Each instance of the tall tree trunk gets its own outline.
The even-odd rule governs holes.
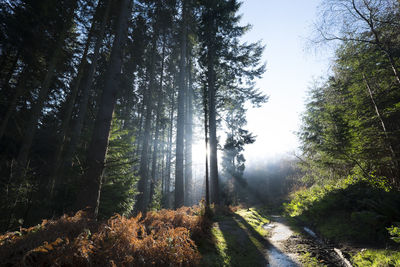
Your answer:
[[[162,207],[166,207],[164,205],[165,201],[164,197],[165,195],[165,183],[166,177],[165,172],[166,150],[165,146],[166,144],[165,139],[166,129],[165,124],[161,126],[162,128],[162,135],[161,133],[162,138],[161,155],[161,172],[160,176],[162,180],[161,185],[161,196],[162,198],[161,203]]]
[[[153,153],[152,157],[151,180],[150,186],[149,203],[149,207],[152,203],[155,189],[155,184],[157,183],[156,172],[158,155],[159,137],[160,128],[163,102],[163,86],[164,70],[165,48],[166,48],[165,43],[165,37],[164,39],[162,53],[162,59],[160,79],[158,93],[157,97],[156,120],[156,125],[154,138]]]
[[[135,157],[138,158],[139,158],[141,149],[141,140],[143,140],[143,126],[144,108],[145,105],[144,104],[142,100],[139,104],[140,105],[138,109],[138,115],[139,117],[137,121],[138,121],[135,143]]]
[[[171,92],[170,99],[171,104],[169,118],[169,128],[167,146],[166,165],[166,169],[165,190],[165,197],[164,195],[165,203],[164,207],[170,208],[171,206],[170,191],[171,179],[171,175],[172,147],[172,141],[173,137],[174,119],[175,105],[174,94],[175,94],[174,89],[174,84],[171,88]]]
[[[219,204],[219,196],[218,173],[217,150],[216,122],[216,102],[215,98],[216,94],[215,82],[214,59],[214,52],[211,46],[208,53],[208,75],[207,79],[208,83],[208,88],[209,126],[210,160],[210,164],[211,198],[211,203]]]
[[[70,137],[70,141],[66,150],[63,162],[63,170],[71,166],[73,157],[75,153],[77,147],[79,143],[84,122],[86,115],[89,97],[94,75],[96,71],[100,52],[101,44],[102,46],[107,21],[109,16],[111,4],[112,0],[106,0],[106,9],[102,18],[101,24],[99,29],[95,35],[96,41],[93,52],[92,62],[91,63],[87,73],[87,76],[80,85],[80,89],[81,93],[78,110],[79,110],[75,125]]]
[[[184,118],[186,119],[185,126],[185,205],[189,207],[192,203],[192,186],[193,188],[192,179],[192,144],[193,140],[192,136],[193,126],[193,100],[192,77],[192,67],[191,60],[189,60],[188,69],[187,67],[188,77],[188,87],[186,99],[187,103],[186,104],[187,116]],[[190,58],[190,51],[188,54]]]
[[[186,18],[187,6],[186,8],[187,1],[183,0],[182,13],[181,29],[180,44],[180,70],[178,84],[178,96],[177,123],[176,146],[176,157],[175,180],[175,200],[174,205],[175,209],[176,209],[184,205],[184,135],[185,113],[185,97],[186,85],[185,81],[186,71],[186,60],[187,38],[187,33]]]
[[[153,109],[152,99],[152,95],[154,90],[155,82],[155,67],[157,48],[157,41],[159,33],[159,29],[158,16],[160,9],[160,2],[158,2],[156,9],[156,14],[154,18],[154,28],[151,47],[151,56],[149,70],[149,85],[148,90],[145,91],[144,99],[143,100],[146,107],[144,131],[143,136],[142,148],[140,160],[139,174],[140,178],[138,184],[138,193],[134,210],[136,214],[140,212],[146,213],[148,208],[147,202],[149,198],[149,192],[148,188],[149,184],[149,149],[150,151],[149,143],[151,128],[151,117]]]
[[[103,90],[99,107],[97,114],[90,145],[87,154],[87,167],[83,179],[83,183],[77,198],[77,208],[80,209],[88,207],[88,211],[96,218],[97,217],[102,181],[102,176],[104,169],[106,155],[108,146],[110,129],[117,96],[118,88],[120,81],[120,76],[123,60],[123,53],[127,38],[127,26],[130,15],[131,7],[131,0],[121,0],[116,32],[111,53],[110,60],[106,76],[105,86]]]
[[[55,75],[56,66],[61,56],[64,42],[66,38],[69,29],[73,21],[74,16],[74,12],[77,5],[77,1],[75,0],[68,14],[67,22],[59,36],[55,48],[55,50],[52,55],[49,62],[48,67],[44,80],[40,89],[38,97],[30,112],[30,117],[27,124],[25,128],[25,132],[20,149],[18,154],[17,161],[18,166],[14,176],[21,179],[25,174],[25,172],[29,153],[36,130],[37,126],[42,110],[44,104],[46,99],[47,99],[51,83]]]
[[[56,148],[54,155],[54,160],[53,169],[50,177],[50,197],[54,197],[54,190],[59,180],[59,174],[61,163],[61,158],[65,145],[67,142],[67,135],[73,110],[75,105],[75,102],[81,82],[84,73],[87,65],[87,57],[92,38],[93,33],[96,21],[95,22],[96,15],[92,22],[91,28],[88,35],[85,46],[78,69],[76,77],[70,86],[71,92],[68,98],[66,105],[65,113],[63,117],[61,129],[59,136],[59,144]],[[98,3],[96,10],[98,14],[101,7],[101,3]]]
[[[203,91],[203,99],[204,119],[204,128],[205,152],[206,150],[205,157],[205,197],[206,207],[209,207],[210,203],[210,199],[209,192],[210,194],[209,185],[209,155],[208,134],[208,102],[207,104],[208,94],[207,88],[208,87],[204,86]]]

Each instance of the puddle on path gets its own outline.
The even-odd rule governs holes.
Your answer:
[[[293,231],[284,223],[284,219],[279,216],[271,216],[274,221],[268,224],[265,224],[263,227],[271,232],[271,236],[268,238],[271,244],[267,251],[269,264],[267,266],[274,267],[289,267],[300,266],[296,257],[296,255],[292,254],[286,254],[283,250],[283,242],[290,238],[293,234]]]

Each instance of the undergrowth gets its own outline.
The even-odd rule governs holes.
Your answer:
[[[118,214],[103,222],[97,222],[90,219],[85,212],[79,211],[73,216],[65,215],[56,220],[45,220],[39,225],[27,229],[21,228],[20,231],[10,232],[0,236],[0,255],[2,266],[132,266],[195,266],[199,264],[201,258],[193,239],[200,238],[206,232],[210,224],[204,213],[203,208],[197,207],[190,208],[184,207],[175,211],[169,210],[162,210],[158,212],[150,212],[142,219],[141,215],[131,218],[122,217]]]
[[[382,246],[394,244],[390,237],[386,228],[393,225],[400,220],[400,192],[391,190],[382,185],[372,184],[364,180],[359,180],[347,179],[334,184],[324,185],[314,185],[313,187],[295,192],[291,197],[291,201],[285,204],[285,212],[302,224],[310,226],[323,237],[332,241],[359,244],[367,244],[375,246]]]
[[[362,267],[366,266],[379,267],[385,267],[400,266],[400,252],[392,250],[385,250],[365,249],[352,257],[352,261],[355,266]]]
[[[292,194],[290,202],[284,205],[285,211],[297,224],[311,226],[321,237],[337,243],[343,243],[353,245],[371,247],[368,249],[356,250],[350,259],[355,266],[377,266],[381,267],[400,266],[400,255],[399,244],[394,243],[400,241],[400,229],[397,225],[400,220],[400,193],[387,187],[384,183],[371,182],[367,180],[356,180],[350,177],[334,184],[316,185],[307,189],[303,189]]]

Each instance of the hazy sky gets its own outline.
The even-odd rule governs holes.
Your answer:
[[[275,155],[295,150],[299,144],[294,132],[298,130],[300,122],[300,114],[304,109],[304,105],[307,90],[314,80],[325,75],[328,71],[330,54],[326,51],[317,55],[308,51],[306,39],[310,37],[312,32],[312,24],[316,18],[317,10],[320,0],[244,0],[241,8],[242,18],[242,24],[249,23],[253,25],[252,30],[243,38],[247,42],[261,40],[266,47],[263,58],[267,65],[267,70],[262,79],[258,81],[257,86],[270,96],[269,101],[261,108],[248,110],[248,129],[258,136],[256,143],[246,147],[246,153],[247,165],[251,165],[251,162],[264,157],[269,158]]]

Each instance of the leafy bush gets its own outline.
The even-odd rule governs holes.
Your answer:
[[[366,249],[352,257],[352,261],[355,266],[364,267],[364,266],[379,267],[383,267],[400,266],[400,252],[396,251],[388,250],[378,250]]]
[[[400,195],[399,191],[389,190],[383,183],[373,182],[364,179],[358,180],[349,178],[332,184],[324,185],[314,185],[313,187],[296,192],[291,197],[291,201],[285,204],[285,210],[288,215],[295,218],[302,223],[312,227],[324,237],[336,241],[343,241],[355,243],[364,243],[379,244],[383,245],[390,241],[389,236],[385,228],[391,226],[395,222],[400,220],[400,211],[396,208],[400,206]]]
[[[141,215],[131,218],[127,218],[117,214],[106,221],[101,223],[90,220],[84,211],[80,211],[73,216],[65,215],[57,220],[46,220],[40,225],[26,229],[21,228],[19,232],[11,232],[0,236],[0,256],[3,265],[10,266],[18,265],[31,266],[48,266],[52,265],[73,266],[193,266],[199,264],[200,255],[194,242],[191,237],[201,234],[209,224],[202,214],[201,208],[197,207],[191,208],[184,207],[176,211],[168,210],[163,210],[159,212],[152,212],[142,219]]]
[[[392,226],[388,228],[387,229],[389,233],[392,237],[390,238],[393,240],[397,243],[400,243],[400,227],[394,226]]]

